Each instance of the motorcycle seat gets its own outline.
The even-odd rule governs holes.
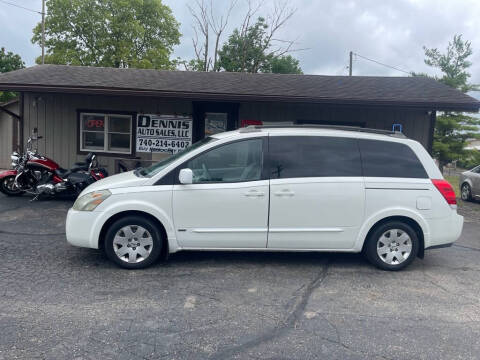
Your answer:
[[[66,169],[60,168],[59,168],[55,170],[56,174],[62,178],[66,178],[71,172],[71,171]]]
[[[77,162],[71,167],[70,171],[72,172],[83,171],[87,171],[88,169],[88,164],[85,162]]]
[[[89,174],[75,172],[68,175],[68,180],[73,184],[80,183],[88,181],[88,180],[90,176]]]

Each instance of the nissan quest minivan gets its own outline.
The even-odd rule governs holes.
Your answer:
[[[69,244],[103,250],[110,259],[121,267],[135,269],[149,266],[161,257],[183,250],[300,251],[342,252],[363,253],[372,264],[384,270],[401,270],[418,257],[423,258],[424,250],[450,246],[461,234],[464,217],[457,215],[455,193],[422,145],[397,133],[363,129],[331,127],[266,127],[253,126],[219,134],[204,139],[185,150],[149,167],[115,175],[94,183],[82,192],[68,213],[66,224],[66,234]]]

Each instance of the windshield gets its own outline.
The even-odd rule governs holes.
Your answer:
[[[167,158],[146,168],[139,168],[135,171],[135,175],[143,177],[152,177],[174,161],[196,149],[210,142],[217,140],[217,139],[211,137],[207,137],[202,140],[197,142],[189,147]]]

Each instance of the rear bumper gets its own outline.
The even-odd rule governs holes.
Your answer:
[[[463,227],[463,216],[458,215],[456,211],[452,211],[452,215],[448,218],[434,219],[429,220],[430,229],[431,231],[428,238],[428,242],[426,241],[425,245],[425,249],[439,248],[451,246],[461,235]]]

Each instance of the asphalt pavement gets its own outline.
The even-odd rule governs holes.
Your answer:
[[[418,259],[406,270],[394,273],[376,270],[357,254],[185,252],[172,255],[167,263],[160,262],[149,269],[137,271],[122,270],[107,260],[101,251],[73,247],[66,243],[64,232],[65,215],[72,202],[60,200],[30,202],[28,197],[10,198],[0,195],[0,359],[471,359],[480,358],[480,223],[468,215],[461,239],[451,248],[426,251],[425,260]]]

